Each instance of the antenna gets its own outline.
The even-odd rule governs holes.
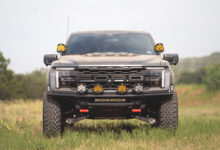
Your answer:
[[[67,33],[66,40],[68,38],[69,30],[69,17],[68,15],[67,24]]]

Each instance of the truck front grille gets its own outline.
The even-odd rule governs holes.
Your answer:
[[[78,74],[83,74],[81,75],[88,74],[97,74],[95,75],[100,74],[141,74],[143,73],[143,69],[141,68],[137,69],[111,69],[113,70],[105,69],[80,69],[76,70],[77,75]]]
[[[161,75],[159,74],[150,74],[149,71],[141,68],[137,68],[139,69],[111,69],[113,70],[101,69],[94,70],[88,69],[77,69],[68,73],[69,74],[60,72],[59,76],[59,80],[61,87],[67,87],[76,88],[79,83],[83,83],[84,84],[89,88],[93,88],[94,85],[98,83],[102,84],[104,89],[116,89],[118,85],[122,83],[125,84],[128,89],[133,88],[135,84],[140,83],[145,87],[157,87],[161,85]]]

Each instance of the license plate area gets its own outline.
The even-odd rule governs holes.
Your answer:
[[[116,102],[121,103],[126,102],[126,98],[95,98],[94,101],[96,103],[118,103]]]

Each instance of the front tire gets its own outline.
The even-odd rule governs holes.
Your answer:
[[[43,103],[43,131],[44,135],[49,136],[56,136],[58,134],[62,134],[64,130],[64,123],[63,119],[61,106],[59,102],[53,97],[46,94],[44,94]]]
[[[164,129],[172,129],[176,130],[178,126],[178,99],[177,94],[175,91],[174,94],[166,99],[161,101],[161,106],[160,104],[159,110],[158,123],[159,127],[160,127]]]

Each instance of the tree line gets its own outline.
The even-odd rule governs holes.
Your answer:
[[[211,90],[215,90],[220,89],[220,63],[215,63],[198,69],[194,71],[185,71],[176,76],[178,85],[179,84],[183,83],[186,84],[204,84],[207,88],[207,89]]]
[[[175,73],[176,79],[176,83],[179,84],[202,84],[206,85],[207,89],[213,90],[218,89],[220,89],[220,52],[214,52],[208,56],[198,57],[185,58],[181,59],[178,65],[173,67]]]
[[[0,100],[4,100],[21,99],[37,99],[42,98],[46,85],[46,70],[44,69],[36,70],[30,73],[24,74],[17,74],[12,71],[13,70],[8,69],[8,65],[10,64],[10,60],[5,58],[2,53],[1,51],[0,53]]]

